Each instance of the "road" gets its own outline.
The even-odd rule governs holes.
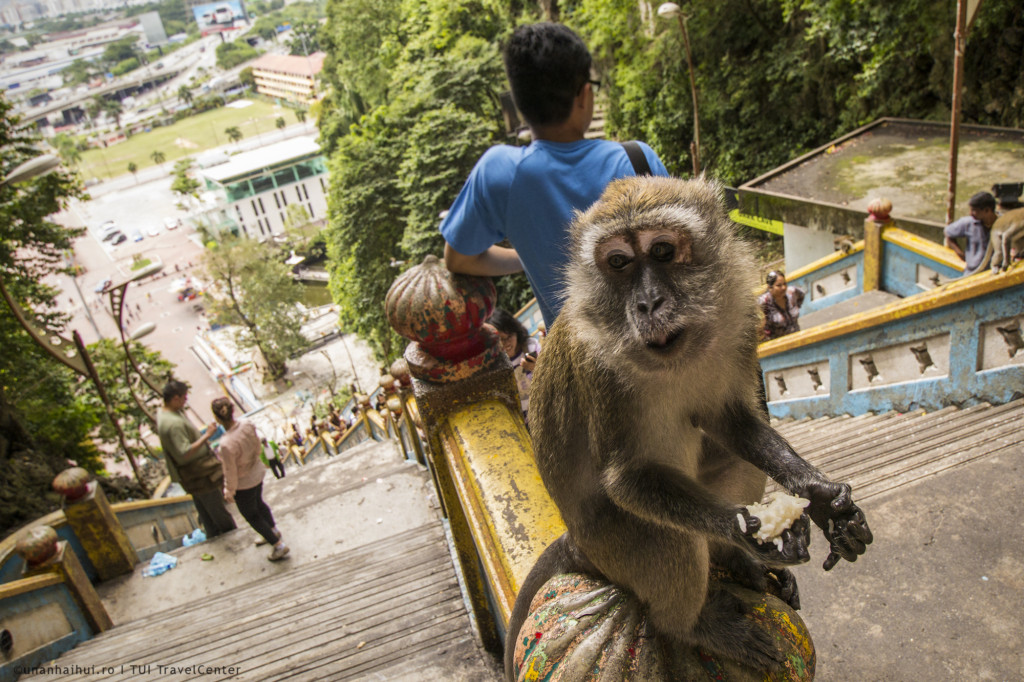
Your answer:
[[[119,339],[116,322],[108,311],[107,298],[94,292],[97,284],[108,278],[116,283],[129,278],[133,255],[161,260],[165,265],[163,274],[129,285],[126,295],[126,329],[130,332],[146,322],[156,323],[156,330],[142,340],[148,347],[159,351],[177,367],[177,377],[192,386],[190,400],[204,422],[210,420],[209,402],[222,394],[219,386],[189,349],[196,330],[207,328],[206,320],[187,303],[178,302],[176,295],[169,290],[174,279],[198,270],[202,250],[190,228],[165,229],[164,217],[183,217],[170,190],[171,177],[165,176],[156,180],[109,191],[88,202],[76,202],[55,218],[59,223],[75,227],[85,226],[89,231],[75,242],[74,251],[75,261],[86,269],[74,282],[70,276],[58,276],[53,283],[65,293],[58,299],[73,316],[69,328],[77,329],[86,343],[93,343],[100,337]],[[140,242],[129,240],[117,246],[99,240],[98,227],[107,220],[113,220],[126,235],[138,228],[144,236]],[[159,228],[156,237],[146,234],[149,227]]]

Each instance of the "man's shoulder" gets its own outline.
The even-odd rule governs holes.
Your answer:
[[[959,237],[964,236],[968,233],[976,230],[976,224],[981,225],[980,221],[978,221],[971,216],[964,216],[945,226],[944,231],[947,236]]]

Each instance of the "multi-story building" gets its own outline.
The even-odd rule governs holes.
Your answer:
[[[206,189],[219,195],[218,209],[219,217],[208,215],[207,220],[216,231],[227,229],[251,238],[262,239],[281,234],[285,231],[289,207],[296,204],[302,207],[312,223],[326,219],[327,167],[319,146],[313,137],[301,137],[283,141],[255,150],[231,156],[228,162],[198,170],[199,175],[205,180]]]
[[[317,80],[326,56],[323,52],[317,52],[307,56],[301,56],[266,54],[257,59],[251,66],[257,92],[273,97],[308,104],[317,99]]]

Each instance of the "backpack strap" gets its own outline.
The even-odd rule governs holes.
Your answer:
[[[652,175],[651,169],[644,153],[638,142],[634,141],[629,141],[620,143],[626,153],[637,176],[648,176]]]

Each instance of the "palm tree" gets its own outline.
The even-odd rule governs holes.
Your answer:
[[[150,156],[153,160],[154,164],[158,166],[163,163],[166,157],[162,151],[158,150],[154,150]]]
[[[233,126],[225,129],[225,133],[232,142],[238,142],[243,136],[241,131],[237,126]]]
[[[182,85],[177,92],[178,98],[188,106],[191,107],[194,97],[191,91],[187,85]]]
[[[55,135],[52,143],[61,159],[69,166],[77,166],[81,159],[81,154],[75,141],[68,135],[63,133],[59,133]]]
[[[275,124],[278,129],[283,131],[286,125],[285,119],[282,117],[276,117]]]
[[[128,171],[134,175],[135,180],[137,184],[137,174],[138,168],[137,164],[133,162],[129,162],[127,166]]]
[[[307,111],[304,109],[296,109],[295,112],[296,117],[299,123],[304,123],[306,119],[307,115]]]

